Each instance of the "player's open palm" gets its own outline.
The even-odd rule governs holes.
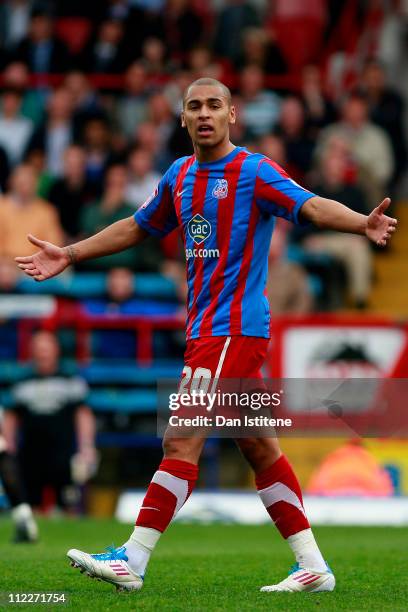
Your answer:
[[[37,246],[40,250],[32,255],[23,257],[16,257],[15,260],[18,264],[18,267],[24,271],[27,275],[32,277],[38,281],[42,281],[52,277],[62,272],[70,264],[70,260],[66,250],[48,242],[38,239],[30,234],[27,239],[33,244]]]
[[[397,224],[397,220],[384,214],[391,202],[390,198],[385,198],[378,207],[373,210],[368,217],[366,232],[368,238],[379,246],[385,246],[393,233],[395,232]]]

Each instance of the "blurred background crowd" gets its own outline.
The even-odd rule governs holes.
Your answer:
[[[168,323],[182,312],[185,293],[183,250],[177,231],[160,243],[152,238],[138,248],[84,264],[57,284],[38,289],[32,281],[20,278],[12,258],[30,253],[36,249],[25,239],[28,233],[62,246],[92,234],[113,222],[130,215],[144,203],[173,159],[192,152],[191,143],[179,120],[184,88],[197,77],[208,76],[222,80],[231,88],[238,118],[230,136],[234,143],[265,154],[283,166],[294,179],[322,196],[342,201],[356,211],[367,213],[387,194],[393,198],[393,213],[406,194],[407,133],[406,123],[408,2],[401,0],[211,0],[205,3],[197,0],[54,0],[4,0],[0,6],[0,293],[17,295],[45,293],[60,296],[58,307],[79,305],[89,314],[166,315],[167,336],[157,328],[149,350],[141,339],[129,341],[126,330],[103,331],[89,349],[92,356],[128,358],[149,353],[149,358],[182,356],[182,325]],[[390,257],[390,253],[379,254],[363,237],[322,232],[316,228],[299,229],[279,220],[271,248],[268,288],[273,314],[299,314],[325,310],[383,308],[373,293],[373,284],[380,281],[373,260]],[[7,315],[0,329],[0,359],[23,360],[28,357],[11,314]],[[76,354],[68,333],[65,343]]]

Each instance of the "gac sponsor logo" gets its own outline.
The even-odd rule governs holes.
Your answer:
[[[199,245],[203,243],[211,234],[211,224],[204,218],[201,215],[197,214],[189,221],[187,228],[188,234],[195,244]]]
[[[219,249],[194,248],[194,249],[187,248],[185,251],[186,259],[188,260],[191,258],[216,258],[220,257]]]

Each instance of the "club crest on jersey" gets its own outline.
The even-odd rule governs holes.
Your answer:
[[[210,236],[211,232],[211,224],[204,218],[200,215],[196,214],[189,222],[187,227],[189,235],[195,243],[195,244],[200,245]]]
[[[214,186],[212,193],[213,196],[218,199],[223,199],[227,197],[228,193],[228,181],[225,179],[217,179]]]

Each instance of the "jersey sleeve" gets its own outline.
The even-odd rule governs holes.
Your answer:
[[[153,235],[160,238],[164,237],[179,225],[174,205],[171,186],[169,178],[169,170],[161,180],[157,188],[141,207],[137,211],[134,216],[135,220],[144,230]]]
[[[255,186],[255,197],[257,205],[262,212],[284,218],[298,225],[304,224],[299,219],[299,212],[303,204],[315,194],[299,186],[278,164],[266,158],[260,162],[258,167]]]

